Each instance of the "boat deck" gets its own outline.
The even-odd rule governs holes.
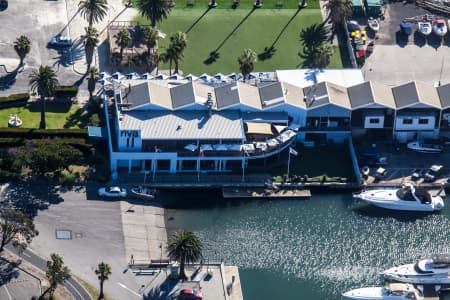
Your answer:
[[[260,188],[236,188],[230,187],[232,188],[223,188],[222,191],[223,198],[301,198],[303,199],[311,197],[311,193],[309,189],[292,189],[276,190]]]

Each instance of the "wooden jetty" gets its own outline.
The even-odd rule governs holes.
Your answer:
[[[261,188],[245,188],[231,187],[229,188],[223,188],[222,191],[223,198],[227,199],[228,198],[299,198],[303,199],[311,197],[311,193],[309,189],[281,189],[277,190]]]

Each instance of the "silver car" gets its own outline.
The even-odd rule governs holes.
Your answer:
[[[127,196],[127,192],[125,188],[121,188],[117,186],[113,186],[111,187],[104,187],[99,189],[98,192],[98,196],[103,197],[107,197],[122,198]]]
[[[63,46],[68,47],[72,45],[72,41],[71,41],[70,37],[59,35],[52,37],[50,41],[50,45],[53,46]]]

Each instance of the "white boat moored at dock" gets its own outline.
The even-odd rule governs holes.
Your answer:
[[[406,211],[420,211],[429,212],[441,210],[444,206],[444,202],[441,196],[435,195],[434,196],[427,190],[419,188],[415,188],[412,184],[408,184],[401,188],[384,187],[367,190],[354,194],[353,197],[361,200],[371,205],[387,209]]]
[[[423,142],[415,141],[414,141],[407,144],[407,148],[414,151],[424,153],[439,153],[443,151],[443,150],[442,146],[436,143],[429,142],[425,141]]]
[[[432,256],[432,257],[420,260],[415,264],[407,264],[391,268],[383,272],[384,277],[387,279],[408,283],[421,284],[450,284],[450,254],[438,254]]]
[[[414,286],[410,284],[398,283],[391,283],[384,287],[370,287],[362,288],[351,290],[342,294],[344,298],[348,299],[361,300],[418,300],[423,298],[418,290],[414,288]]]

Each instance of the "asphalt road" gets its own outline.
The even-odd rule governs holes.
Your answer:
[[[71,278],[63,284],[76,300],[92,300],[91,296],[88,293],[79,283],[72,278]],[[22,259],[28,262],[45,273],[47,269],[46,262],[47,261],[36,255],[30,250],[26,249],[21,255]],[[14,247],[9,244],[6,248],[10,251],[18,255],[18,253]]]

